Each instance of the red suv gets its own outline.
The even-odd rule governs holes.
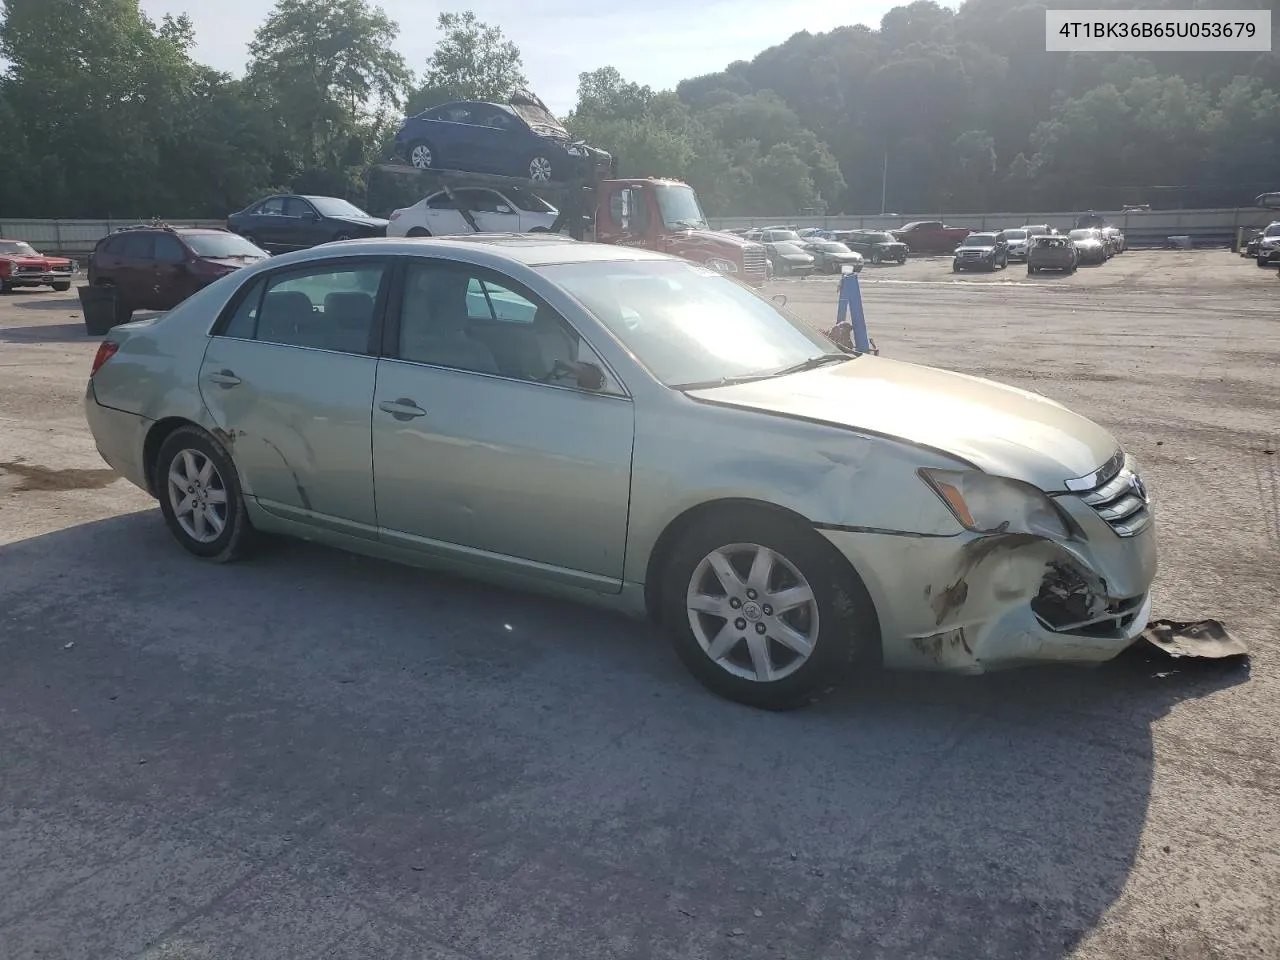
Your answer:
[[[88,261],[88,281],[91,286],[112,286],[116,293],[116,323],[127,322],[135,310],[169,310],[200,289],[229,273],[267,258],[267,253],[244,238],[225,230],[209,228],[176,228],[163,225],[142,225],[118,230],[98,242]]]

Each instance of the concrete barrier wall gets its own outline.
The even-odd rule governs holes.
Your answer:
[[[151,218],[99,220],[17,220],[0,217],[0,238],[26,241],[41,252],[71,256],[84,256],[91,252],[97,241],[119,227],[138,223]],[[226,227],[226,220],[175,220],[167,222],[174,226]]]
[[[1247,208],[1186,210],[1161,210],[1125,213],[1118,211],[1094,211],[1122,229],[1130,243],[1138,245],[1162,245],[1168,236],[1190,236],[1198,243],[1231,243],[1239,227],[1261,227],[1280,217],[1276,211]],[[1078,212],[1050,212],[1046,213],[1001,213],[940,215],[888,215],[805,217],[745,217],[711,218],[711,225],[718,229],[737,229],[773,225],[793,225],[798,228],[819,227],[826,229],[895,229],[915,220],[943,220],[949,225],[980,231],[1014,228],[1027,224],[1047,223],[1064,232],[1072,226]]]
[[[1197,244],[1231,243],[1239,227],[1261,227],[1280,217],[1279,212],[1253,208],[1166,210],[1130,213],[1097,211],[1124,230],[1130,243],[1137,245],[1162,245],[1168,236],[1190,236]],[[1047,223],[1064,231],[1070,228],[1077,214],[1070,212],[1010,213],[959,214],[942,217],[930,214],[804,217],[738,217],[710,218],[715,229],[738,229],[781,224],[832,229],[895,229],[910,221],[944,219],[948,224],[977,231],[1011,228],[1030,223]],[[75,256],[87,255],[99,239],[119,227],[141,222],[137,219],[87,220],[13,220],[0,217],[0,238],[25,240],[43,252]],[[224,227],[226,220],[172,220],[174,226]]]

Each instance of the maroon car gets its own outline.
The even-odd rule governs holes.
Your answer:
[[[896,240],[906,245],[912,254],[949,254],[972,232],[966,228],[946,226],[942,221],[918,221],[908,223],[900,229],[889,231]]]
[[[88,281],[91,286],[112,286],[116,293],[116,323],[126,322],[135,310],[169,310],[200,289],[229,273],[267,258],[269,254],[244,238],[226,230],[210,228],[176,228],[163,225],[142,225],[123,228],[99,241],[89,258]]]

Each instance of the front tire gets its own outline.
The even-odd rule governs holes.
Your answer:
[[[1268,264],[1267,260],[1259,255],[1256,260],[1257,266],[1260,268],[1265,268]]]
[[[409,146],[408,157],[410,165],[418,169],[432,169],[436,164],[436,158],[433,147],[425,141],[415,141]]]
[[[71,284],[67,281],[62,283],[56,283],[52,284],[52,290],[59,292],[64,292],[69,291]]]
[[[529,179],[538,182],[550,182],[553,178],[553,170],[551,160],[543,154],[535,154],[530,158],[527,169]]]
[[[872,602],[862,582],[832,546],[812,530],[772,513],[743,510],[710,515],[687,531],[671,553],[662,576],[662,616],[679,657],[702,684],[721,697],[761,709],[784,710],[801,707],[841,684],[860,664],[865,670],[878,666],[880,657],[879,627]]]
[[[246,514],[237,472],[226,450],[204,430],[193,425],[178,428],[165,439],[157,457],[153,482],[166,523],[174,537],[186,550],[199,558],[219,563],[235,560],[251,545],[254,531]]]
[[[879,265],[882,261],[882,255],[877,251],[873,251],[870,256],[871,262],[874,265]]]

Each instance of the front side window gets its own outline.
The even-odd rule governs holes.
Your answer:
[[[707,223],[693,190],[686,186],[658,186],[654,188],[663,222],[667,228],[678,229],[706,229]]]
[[[384,263],[376,261],[360,264],[328,264],[299,271],[271,274],[257,278],[238,304],[223,333],[228,336],[286,345],[360,354],[367,352],[378,293],[383,278]]]
[[[444,261],[418,260],[407,267],[399,316],[398,357],[408,361],[538,382],[556,382],[579,356],[579,337],[557,313],[516,289],[516,285],[480,268]]]
[[[283,214],[288,217],[295,218],[302,218],[312,211],[306,202],[297,197],[290,197],[285,199],[283,209]]]
[[[775,304],[741,284],[693,263],[670,261],[609,261],[542,266],[540,271],[576,299],[622,342],[661,383],[675,387],[716,382],[726,378],[765,377],[832,351],[832,345],[822,335],[780,312]]]
[[[154,239],[154,259],[159,262],[173,264],[185,262],[186,258],[186,252],[180,242],[174,237],[170,235],[157,235]]]

